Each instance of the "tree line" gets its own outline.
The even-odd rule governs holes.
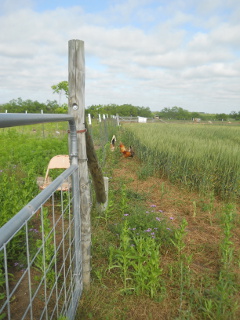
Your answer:
[[[42,113],[40,112],[47,113],[67,113],[67,108],[65,105],[61,106],[60,107],[56,100],[52,101],[48,100],[47,101],[46,103],[41,103],[37,101],[33,101],[29,99],[25,100],[22,100],[22,98],[17,98],[19,99],[14,99],[6,103],[0,105],[0,113],[26,113],[24,112],[31,113]]]
[[[68,113],[68,108],[66,104],[59,105],[56,100],[52,101],[49,100],[45,103],[41,103],[37,101],[27,100],[23,100],[20,98],[11,100],[7,103],[0,105],[0,113],[35,113]],[[91,114],[92,118],[96,118],[99,114],[104,115],[102,114],[114,115],[118,114],[121,116],[130,116],[137,117],[135,116],[149,117],[153,117],[153,114],[149,108],[134,106],[130,104],[126,104],[120,105],[113,104],[111,105],[93,105],[86,108],[86,114]]]
[[[154,116],[149,107],[144,107],[134,106],[130,104],[124,104],[120,105],[114,104],[109,104],[107,105],[93,105],[89,107],[86,109],[86,113],[90,113],[93,118],[98,116],[98,114],[103,114],[114,115],[118,114],[120,116],[131,117],[137,117],[137,116],[150,118]]]
[[[154,112],[156,117],[157,116],[163,119],[184,120],[200,119],[205,121],[212,120],[224,121],[235,120],[240,120],[240,111],[238,112],[233,111],[229,114],[222,113],[216,114],[211,114],[200,112],[189,112],[189,111],[179,107],[175,106],[171,108],[164,108],[160,111],[158,112]]]
[[[164,108],[160,111],[152,112],[149,107],[144,107],[134,106],[130,104],[121,104],[123,105],[111,104],[104,105],[98,104],[100,105],[92,105],[86,108],[86,114],[91,114],[91,118],[97,118],[99,114],[102,115],[116,115],[130,117],[138,117],[136,116],[151,118],[157,117],[161,119],[170,120],[191,120],[195,118],[198,118],[205,121],[212,120],[224,121],[235,120],[240,121],[240,111],[238,112],[233,111],[229,114],[222,113],[218,114],[211,114],[196,112],[190,112],[182,108],[175,106],[171,108]],[[61,105],[55,100],[51,101],[49,100],[45,103],[41,103],[37,101],[27,100],[23,100],[20,98],[14,99],[4,104],[0,104],[0,113],[6,113],[4,112],[13,113],[42,113],[68,113],[68,107],[66,103]]]
[[[92,105],[86,108],[86,114],[91,114],[92,118],[96,118],[99,115],[116,115],[130,117],[137,117],[137,116],[150,118],[157,117],[161,119],[184,120],[200,119],[205,121],[210,120],[226,121],[233,120],[240,120],[240,112],[233,111],[229,114],[222,113],[218,114],[212,114],[197,112],[192,112],[176,106],[169,108],[164,108],[160,111],[152,112],[149,107],[138,106],[134,106],[130,104],[121,104],[123,105],[111,104],[104,105],[98,104],[100,105]],[[45,103],[41,103],[37,101],[17,99],[14,99],[4,104],[0,104],[0,113],[8,112],[9,113],[26,113],[24,112],[33,113],[68,113],[68,108],[67,103],[61,104],[61,98],[63,94],[68,98],[68,81],[63,81],[51,86],[53,93],[57,93],[59,96],[59,103],[55,100],[51,101],[49,100]]]

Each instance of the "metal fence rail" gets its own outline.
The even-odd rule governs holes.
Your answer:
[[[69,121],[70,127],[70,155],[71,163],[70,167],[54,180],[46,189],[41,192],[0,229],[0,281],[2,272],[6,278],[0,284],[0,319],[16,320],[21,319],[57,319],[61,316],[74,319],[79,299],[82,292],[82,266],[81,243],[80,197],[75,124],[72,117],[68,115],[40,115],[0,114],[0,127],[5,127],[46,122]],[[71,188],[67,191],[55,191],[66,181],[71,182]],[[20,251],[18,261],[12,261],[11,256],[12,250],[16,250]]]

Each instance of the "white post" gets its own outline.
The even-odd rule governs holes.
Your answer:
[[[99,124],[101,121],[101,115],[99,113]]]
[[[91,114],[88,114],[88,124],[91,125],[92,124],[91,119]]]
[[[119,116],[120,115],[116,114],[117,123],[118,127],[120,125]]]

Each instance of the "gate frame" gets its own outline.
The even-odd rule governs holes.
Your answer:
[[[43,123],[67,121],[69,122],[70,141],[69,145],[70,149],[69,155],[70,159],[70,167],[67,169],[50,184],[46,189],[42,191],[5,224],[0,229],[0,248],[6,251],[6,245],[12,238],[24,225],[47,200],[51,195],[63,182],[68,176],[72,175],[72,193],[74,225],[75,263],[75,273],[76,287],[68,310],[67,311],[67,317],[70,319],[74,319],[80,296],[81,296],[83,284],[81,275],[82,271],[82,249],[80,244],[81,242],[81,231],[78,229],[81,224],[81,208],[79,187],[80,189],[79,176],[77,138],[77,132],[74,117],[70,115],[40,114],[15,114],[5,113],[0,115],[0,128],[37,124]],[[7,271],[5,272],[7,283],[8,281]],[[6,301],[6,306],[9,305],[9,301]],[[9,306],[8,308],[9,312],[10,312]]]

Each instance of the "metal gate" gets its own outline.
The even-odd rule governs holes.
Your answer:
[[[73,115],[10,114],[0,114],[0,128],[49,122],[68,121],[70,130],[70,167],[61,174],[45,189],[41,192],[0,229],[0,274],[0,279],[4,279],[0,284],[0,320],[5,319],[13,320],[24,319],[74,319],[77,307],[83,289],[82,278],[81,227],[80,210],[80,197],[76,129]],[[13,242],[21,244],[19,251],[21,262],[10,260],[10,254]],[[68,191],[56,191],[67,181],[72,185]]]

